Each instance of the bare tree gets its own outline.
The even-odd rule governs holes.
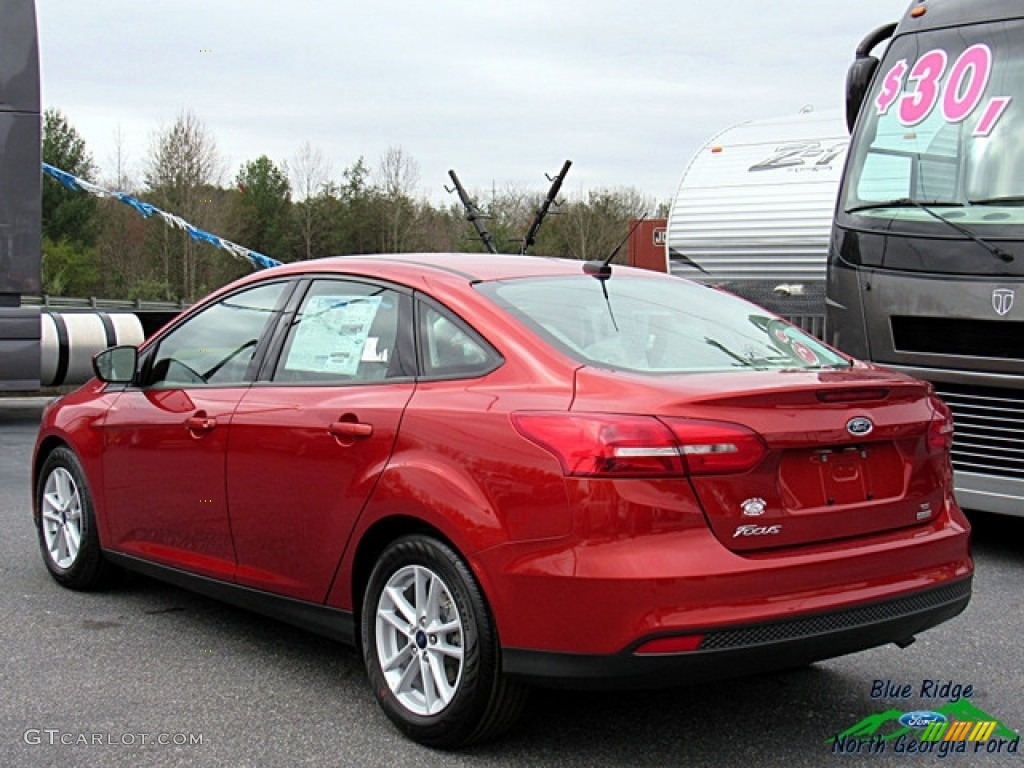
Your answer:
[[[197,116],[189,111],[182,111],[172,126],[158,133],[152,142],[145,175],[146,184],[155,203],[165,210],[205,229],[214,215],[210,205],[212,188],[219,184],[223,176],[223,167],[214,140]],[[197,287],[197,243],[185,232],[175,233],[165,229],[163,237],[163,264],[164,278],[168,286],[173,285],[172,266],[180,275],[180,296],[188,300],[196,299]]]
[[[323,224],[317,215],[318,209],[324,206],[316,206],[316,198],[324,193],[329,184],[332,171],[331,165],[319,148],[314,148],[307,140],[300,148],[290,163],[285,164],[292,181],[292,189],[297,198],[296,213],[305,251],[305,259],[311,259],[313,254],[313,244]]]
[[[491,217],[490,227],[499,245],[501,252],[518,252],[529,225],[543,196],[536,192],[509,183],[500,190],[492,188],[490,202],[487,207],[488,213]]]
[[[610,255],[628,231],[629,221],[654,208],[654,200],[631,187],[623,188],[590,190],[586,200],[573,201],[563,208],[563,215],[558,223],[562,234],[564,255],[576,259],[603,259]],[[624,258],[624,252],[620,252],[620,260]]]
[[[131,193],[134,188],[134,180],[131,170],[131,165],[126,145],[125,136],[122,128],[119,124],[114,133],[114,151],[109,163],[113,166],[114,174],[109,183],[116,190]]]
[[[382,250],[389,252],[400,252],[405,250],[416,223],[416,207],[414,198],[419,184],[420,174],[418,162],[398,146],[390,146],[380,161],[374,177],[374,182],[381,195],[384,229],[382,233]]]
[[[142,237],[143,223],[136,212],[130,209],[119,200],[107,198],[100,201],[100,235],[97,245],[97,255],[102,267],[102,289],[105,294],[121,296],[132,293],[135,287],[147,278],[147,267]],[[113,175],[108,177],[105,185],[120,192],[135,194],[135,185],[123,130],[119,125],[114,133],[114,153],[108,160],[108,167],[112,167]]]

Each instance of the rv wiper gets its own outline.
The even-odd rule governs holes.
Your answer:
[[[847,209],[847,214],[865,210],[893,207],[915,207],[919,208],[932,217],[952,228],[983,247],[994,256],[1007,263],[1012,262],[1015,257],[994,244],[984,240],[967,228],[935,211],[934,207],[963,207],[961,203],[945,201],[934,201],[922,202],[908,197],[879,203],[866,204]]]
[[[955,201],[919,201],[909,198],[900,198],[881,202],[873,202],[855,206],[845,210],[846,213],[854,213],[869,210],[892,208],[921,207],[927,211],[927,207],[963,207],[963,204]]]
[[[1024,205],[1024,196],[1020,195],[1008,196],[994,197],[967,201],[972,205],[994,206],[997,205]]]

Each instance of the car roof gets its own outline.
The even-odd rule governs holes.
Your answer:
[[[321,272],[354,273],[394,279],[408,278],[426,273],[439,278],[448,275],[460,281],[486,281],[535,276],[583,275],[583,261],[575,259],[487,253],[403,253],[341,256],[291,263],[267,271],[276,274],[303,274]],[[625,270],[629,268],[616,267]]]

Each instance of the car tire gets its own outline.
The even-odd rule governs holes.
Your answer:
[[[94,509],[83,469],[75,454],[66,447],[59,447],[50,453],[43,465],[37,482],[35,515],[37,531],[44,562],[52,577],[63,586],[78,590],[92,590],[108,584],[115,569],[103,556],[96,527]]]
[[[500,650],[495,626],[481,589],[466,564],[450,546],[430,536],[413,535],[396,540],[383,551],[369,578],[362,607],[361,640],[369,680],[378,702],[392,722],[411,739],[434,748],[456,748],[498,736],[512,725],[525,704],[527,688],[504,677],[500,667]]]

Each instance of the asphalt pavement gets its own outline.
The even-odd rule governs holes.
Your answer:
[[[30,457],[44,398],[0,399],[0,641],[3,648],[0,687],[0,766],[405,766],[712,766],[716,768],[957,765],[973,767],[1023,765],[1021,755],[994,750],[995,739],[943,758],[938,747],[924,754],[899,749],[897,739],[871,750],[839,753],[829,739],[884,711],[938,710],[971,685],[970,705],[1016,732],[1024,730],[1024,520],[974,514],[975,594],[965,614],[926,633],[905,651],[889,646],[783,673],[665,691],[627,694],[537,691],[518,727],[501,740],[458,753],[436,752],[411,743],[394,730],[371,697],[361,661],[351,648],[141,577],[129,577],[108,592],[78,593],[59,588],[43,567],[31,518]]]

